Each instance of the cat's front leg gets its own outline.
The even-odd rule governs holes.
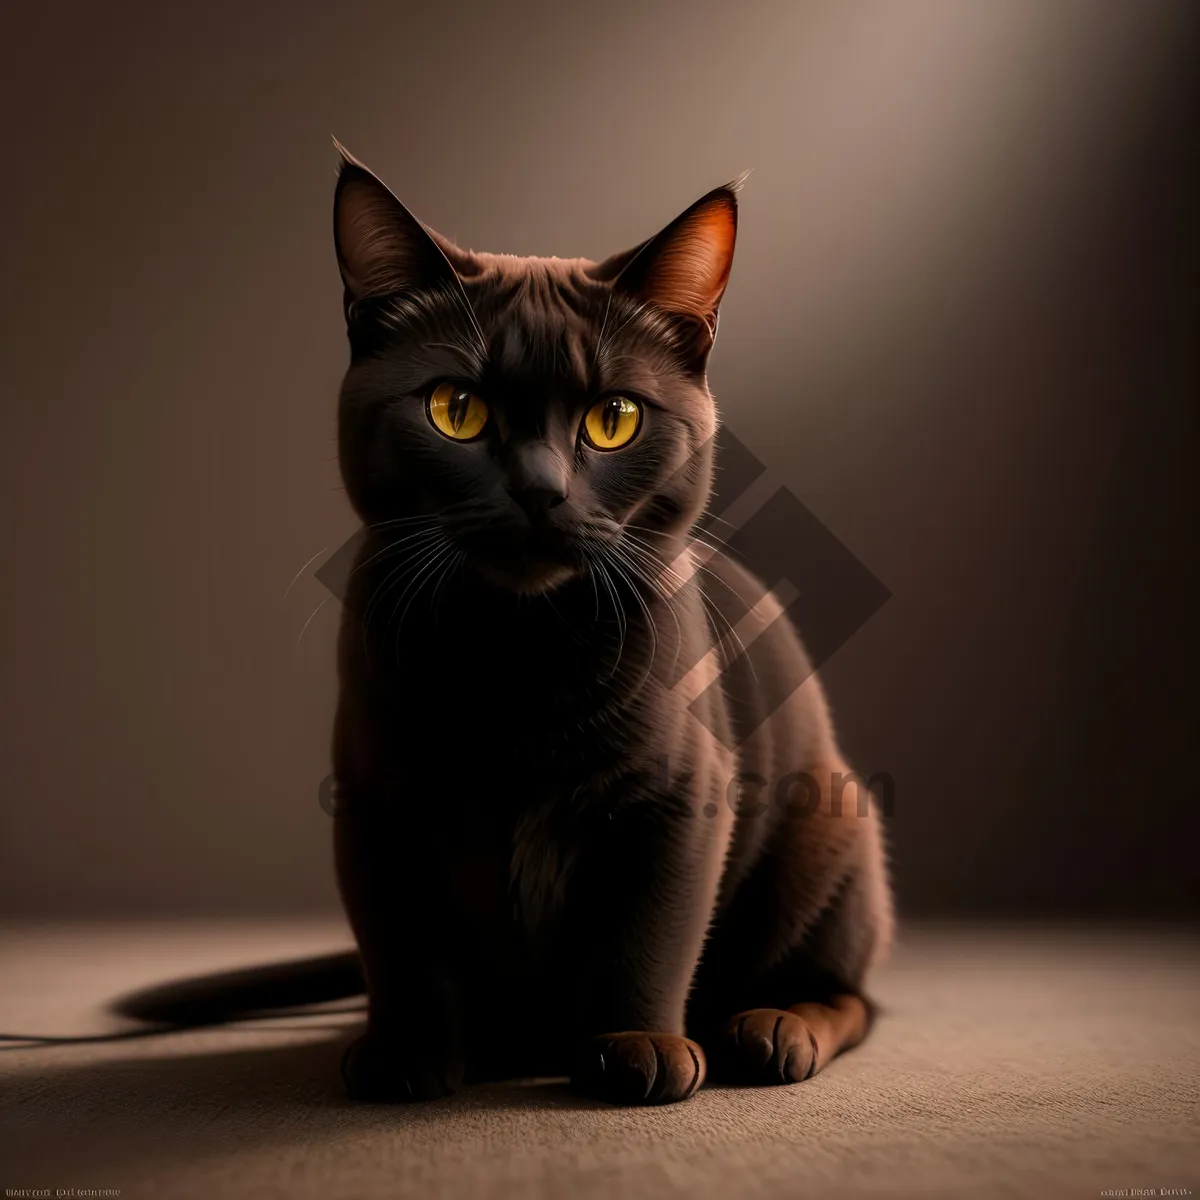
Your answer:
[[[636,930],[628,929],[619,941],[599,943],[592,959],[593,970],[588,973],[590,994],[581,1003],[580,1031],[570,1079],[575,1090],[613,1103],[635,1105],[672,1103],[690,1098],[703,1083],[708,1069],[703,1047],[684,1035],[684,998],[679,995],[680,983],[685,989],[695,969],[700,945],[672,943],[666,924],[652,924]],[[640,920],[653,921],[648,913]]]
[[[456,1019],[458,1006],[453,984],[432,965],[412,963],[405,994],[399,1002],[374,988],[369,995],[368,1031],[348,1047],[342,1061],[342,1075],[348,1098],[356,1101],[398,1103],[439,1098],[451,1094],[461,1086],[465,1068]]]
[[[439,1098],[458,1089],[465,1073],[459,989],[451,950],[458,944],[451,901],[435,862],[405,855],[405,832],[390,821],[377,819],[369,813],[339,815],[335,838],[340,889],[361,954],[368,998],[368,1031],[350,1046],[342,1059],[342,1077],[351,1100],[390,1103]]]
[[[614,822],[596,848],[574,891],[581,950],[577,983],[578,1039],[571,1078],[573,1087],[584,1093],[619,1104],[664,1104],[691,1098],[704,1081],[707,1068],[703,1048],[684,1034],[686,1000],[699,959],[712,907],[716,874],[712,867],[714,845],[687,813],[669,814],[646,805],[632,818]]]

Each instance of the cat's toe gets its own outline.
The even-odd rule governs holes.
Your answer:
[[[579,1091],[614,1103],[631,1105],[671,1103],[690,1098],[705,1080],[706,1068],[704,1052],[698,1044],[679,1035],[633,1031],[594,1037],[580,1049],[571,1083]]]
[[[772,1008],[750,1010],[734,1017],[726,1026],[713,1047],[713,1073],[728,1081],[755,1084],[793,1083],[805,1080],[813,1073],[816,1057],[816,1041],[807,1023],[796,1014]]]
[[[436,1063],[368,1034],[361,1037],[349,1046],[342,1059],[341,1071],[348,1098],[355,1102],[400,1103],[439,1098],[451,1094],[461,1085],[462,1068],[453,1062]]]

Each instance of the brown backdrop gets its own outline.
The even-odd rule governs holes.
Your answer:
[[[336,601],[307,619],[327,593],[301,566],[353,530],[333,464],[333,396],[346,356],[329,234],[335,134],[384,176],[420,217],[473,248],[598,257],[647,236],[701,192],[749,167],[741,239],[711,378],[730,427],[888,586],[895,596],[829,664],[826,680],[850,756],[897,781],[893,844],[902,904],[911,912],[1177,912],[1198,907],[1191,635],[1195,525],[1193,360],[1196,196],[1188,115],[1197,32],[1188,3],[874,3],[343,5],[249,1],[179,11],[165,4],[5,5],[2,364],[5,546],[2,911],[38,913],[296,910],[334,905],[327,818],[316,797],[326,767]]]

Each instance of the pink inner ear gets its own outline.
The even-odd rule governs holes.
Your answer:
[[[736,232],[736,222],[732,202],[720,197],[686,215],[669,235],[665,243],[658,251],[639,291],[648,300],[670,311],[689,313],[710,321],[722,296],[731,268]]]

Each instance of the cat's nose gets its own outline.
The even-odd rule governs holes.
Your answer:
[[[524,510],[531,520],[544,520],[550,511],[566,499],[566,494],[557,489],[548,487],[531,487],[518,490],[510,488],[509,493],[519,506]]]
[[[564,502],[568,494],[568,481],[567,472],[559,457],[545,444],[523,447],[515,456],[510,468],[506,491],[532,520],[544,520],[551,510]]]

